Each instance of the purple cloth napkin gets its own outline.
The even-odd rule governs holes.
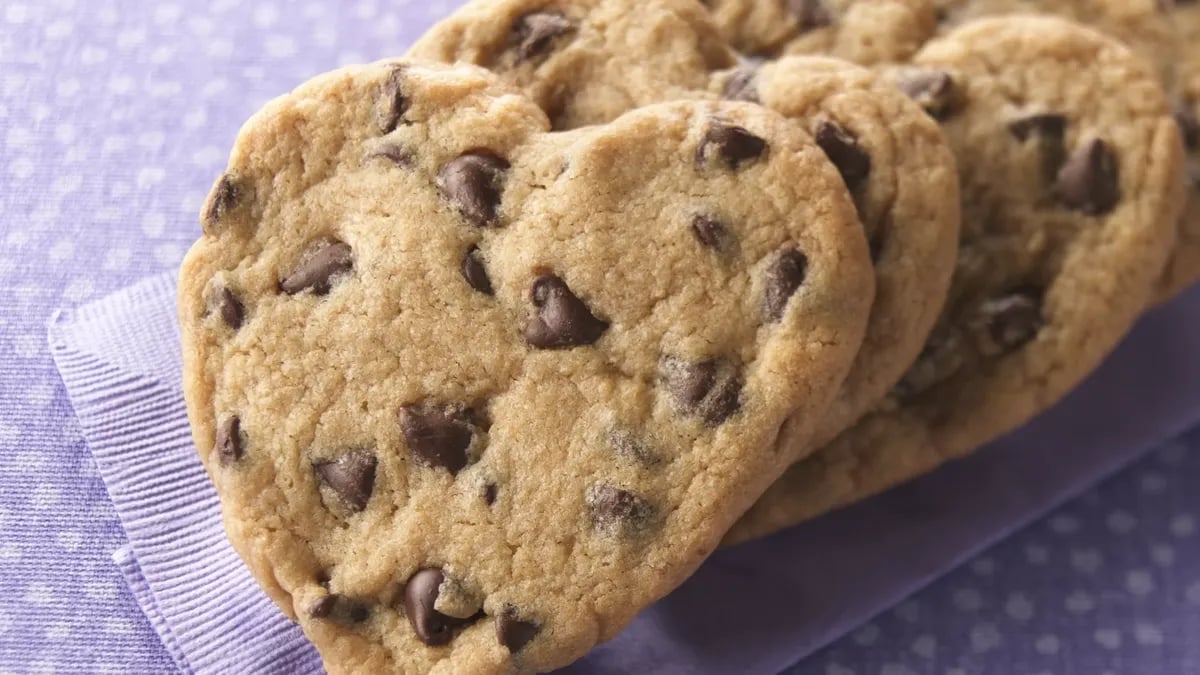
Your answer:
[[[567,670],[580,673],[777,673],[1139,455],[1144,450],[1200,422],[1200,288],[1168,306],[1151,312],[1113,358],[1068,400],[1027,427],[975,455],[875,499],[769,538],[717,553],[690,581],[639,617],[627,631]],[[50,324],[51,349],[100,472],[129,539],[114,556],[136,598],[182,671],[201,673],[320,673],[319,660],[300,632],[261,593],[224,538],[216,497],[193,450],[182,401],[173,277],[158,276],[78,310],[58,312]]]

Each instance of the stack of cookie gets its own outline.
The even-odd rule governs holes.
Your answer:
[[[1196,5],[1170,10],[1155,0],[1027,1],[801,0],[476,0],[436,26],[403,58],[328,73],[268,105],[246,124],[201,216],[205,233],[184,261],[180,287],[188,409],[201,456],[221,496],[229,538],[273,600],[302,625],[332,672],[534,673],[567,664],[621,630],[636,613],[681,583],[721,543],[757,537],[870,494],[971,451],[1053,404],[1092,370],[1146,308],[1200,278],[1200,193],[1186,183],[1185,143],[1196,152],[1200,73]],[[1002,16],[1036,8],[1065,16]]]

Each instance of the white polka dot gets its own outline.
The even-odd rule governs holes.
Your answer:
[[[1026,595],[1017,593],[1010,596],[1005,603],[1005,611],[1011,618],[1017,621],[1028,621],[1032,619],[1035,613],[1035,608],[1033,603]]]
[[[105,632],[111,635],[132,635],[135,631],[135,627],[132,621],[124,618],[112,617],[105,619],[103,628]]]
[[[121,136],[107,136],[101,144],[101,154],[105,156],[124,152],[128,144],[128,138]]]
[[[79,80],[72,78],[67,78],[58,82],[55,87],[55,92],[58,97],[63,98],[72,98],[78,93],[81,87]]]
[[[116,43],[119,49],[127,51],[142,44],[145,41],[146,33],[144,29],[127,29],[118,33]]]
[[[60,212],[57,204],[51,203],[38,207],[30,216],[30,220],[35,223],[44,225],[53,221],[59,216]]]
[[[983,653],[994,649],[1000,646],[1002,642],[1002,636],[995,624],[989,623],[982,623],[973,627],[970,632],[970,640],[973,650],[977,653]]]
[[[157,151],[162,148],[165,141],[165,133],[157,131],[151,131],[139,134],[136,141],[139,146],[148,150]]]
[[[338,34],[335,25],[320,25],[314,28],[312,35],[313,42],[319,46],[328,48],[336,45]]]
[[[138,171],[136,182],[138,188],[143,190],[158,184],[165,178],[165,171],[160,167],[145,167]]]
[[[57,241],[49,250],[49,256],[51,260],[58,262],[73,258],[75,250],[75,244],[73,240],[64,240]]]
[[[919,603],[915,600],[910,599],[903,602],[896,607],[894,611],[897,616],[903,620],[910,623],[914,623],[919,620],[921,611]]]
[[[118,593],[117,585],[110,581],[94,581],[86,583],[83,587],[83,592],[87,597],[98,600],[108,600],[116,598]]]
[[[224,94],[228,88],[228,83],[223,79],[212,79],[205,84],[201,89],[202,96],[206,98],[213,98]]]
[[[58,486],[50,484],[40,484],[32,489],[30,493],[29,500],[30,505],[36,509],[42,509],[51,507],[59,503],[61,496],[61,492]]]
[[[215,146],[206,146],[192,153],[192,164],[199,168],[213,168],[222,165],[227,155],[225,151]]]
[[[1077,590],[1069,595],[1065,600],[1064,606],[1068,611],[1079,614],[1088,612],[1094,609],[1096,605],[1095,599],[1091,595],[1084,591]]]
[[[955,591],[953,595],[953,603],[959,610],[972,612],[980,609],[983,605],[983,600],[981,594],[976,589],[970,588],[963,588]]]
[[[8,614],[4,610],[0,609],[0,635],[4,635],[10,632],[15,623]],[[8,672],[15,672],[13,671],[5,671]]]
[[[43,606],[52,604],[54,597],[53,591],[48,584],[41,582],[31,582],[28,586],[24,597],[24,601],[34,605]]]
[[[159,65],[164,64],[170,61],[174,58],[175,52],[173,48],[166,46],[159,46],[152,51],[149,58],[150,63]]]
[[[202,108],[197,108],[185,114],[182,121],[183,127],[188,130],[194,130],[203,127],[207,121],[207,116],[206,111]]]
[[[1189,586],[1185,592],[1185,597],[1189,603],[1200,606],[1200,582],[1196,582]]]
[[[991,557],[981,557],[972,561],[969,566],[974,573],[979,576],[990,576],[996,571],[996,563]]]
[[[157,6],[153,14],[154,22],[161,25],[171,25],[177,22],[182,14],[182,9],[179,5],[166,4]]]
[[[1150,552],[1152,560],[1157,564],[1164,567],[1168,567],[1173,565],[1176,558],[1175,549],[1169,544],[1157,544],[1151,546]]]
[[[1185,513],[1174,516],[1170,522],[1169,527],[1171,533],[1180,538],[1189,537],[1193,535],[1196,529],[1195,518],[1190,514]]]
[[[1167,479],[1160,473],[1156,471],[1145,471],[1139,478],[1139,486],[1142,492],[1148,494],[1161,494],[1167,489]]]
[[[22,437],[22,432],[19,427],[8,422],[0,421],[0,444],[6,445],[10,446],[16,444],[18,440]]]
[[[69,551],[74,551],[79,549],[83,541],[83,537],[82,533],[75,531],[64,531],[58,533],[56,539],[61,547]]]
[[[29,673],[32,675],[57,675],[60,671],[58,664],[52,660],[42,659],[31,663]]]
[[[74,26],[70,21],[64,20],[58,20],[47,25],[42,33],[48,40],[59,40],[70,36],[74,31]]]
[[[34,165],[32,161],[29,157],[19,156],[10,161],[8,168],[10,175],[19,180],[25,180],[32,176],[34,172]]]
[[[1072,534],[1078,532],[1080,528],[1080,523],[1079,519],[1073,516],[1065,514],[1060,514],[1052,517],[1049,522],[1050,528],[1055,532],[1061,534]]]
[[[48,382],[37,382],[29,385],[25,391],[25,398],[32,406],[40,408],[46,408],[53,399],[56,390],[56,386]]]
[[[56,621],[49,624],[45,629],[44,634],[47,639],[54,641],[60,641],[65,639],[70,635],[71,631],[69,624],[63,621]]]
[[[269,57],[279,59],[291,57],[296,53],[297,47],[295,40],[291,37],[286,35],[271,35],[266,38],[265,46],[266,52]]]
[[[165,243],[154,246],[153,255],[157,263],[167,266],[177,266],[182,260],[184,254],[184,250],[179,244],[173,243]]]
[[[94,283],[90,278],[82,277],[71,280],[63,291],[63,298],[72,303],[78,303],[90,297],[94,294]]]
[[[852,638],[856,644],[863,646],[869,646],[875,643],[879,637],[881,632],[878,626],[873,623],[868,623],[863,626],[853,633]]]
[[[917,637],[913,642],[910,649],[916,654],[927,659],[932,659],[936,656],[938,644],[936,638],[932,635],[925,634]]]
[[[21,335],[14,338],[13,343],[14,352],[18,357],[28,359],[37,357],[42,353],[45,342],[44,338],[36,335]]]
[[[830,663],[825,670],[826,675],[857,675],[857,671],[837,663]]]
[[[124,95],[130,93],[134,88],[134,81],[132,77],[125,75],[117,75],[109,79],[107,86],[108,91],[112,94],[117,95]]]
[[[34,138],[32,133],[27,128],[21,127],[14,127],[9,129],[5,137],[5,144],[7,148],[14,150],[25,149],[32,145]]]
[[[1027,562],[1034,565],[1041,565],[1045,564],[1049,561],[1050,553],[1046,547],[1038,545],[1029,545],[1025,547],[1024,554]]]
[[[1164,637],[1162,631],[1156,626],[1149,624],[1140,622],[1135,625],[1133,635],[1135,642],[1141,645],[1150,646],[1162,645],[1164,641]]]
[[[1130,593],[1136,596],[1145,596],[1151,593],[1155,590],[1156,585],[1152,575],[1147,570],[1134,570],[1127,573],[1125,583],[1126,587]]]
[[[98,222],[107,223],[114,223],[124,219],[122,211],[112,206],[102,206],[97,208],[92,217]]]
[[[88,66],[92,66],[103,62],[108,59],[108,54],[107,50],[89,45],[83,48],[80,53],[80,60],[83,65]]]
[[[1106,519],[1106,524],[1110,532],[1117,534],[1127,534],[1136,528],[1137,522],[1136,518],[1126,511],[1122,510],[1116,510],[1109,514]]]
[[[157,212],[149,212],[142,217],[141,227],[143,234],[150,238],[158,238],[162,236],[164,232],[166,223],[166,218],[164,214]]]
[[[151,98],[156,99],[174,98],[183,92],[183,85],[177,81],[161,81],[159,82],[154,82],[147,86],[147,90]]]
[[[337,55],[337,63],[344,66],[363,63],[367,60],[360,52],[345,52]]]
[[[883,665],[880,671],[880,675],[916,675],[914,671],[905,665],[897,663],[889,663]]]
[[[1122,640],[1120,632],[1115,629],[1097,629],[1093,635],[1095,642],[1106,649],[1115,650],[1121,646]]]
[[[1185,446],[1179,442],[1175,442],[1162,447],[1155,455],[1162,463],[1173,466],[1181,463],[1186,456],[1187,450]]]
[[[20,560],[23,556],[22,550],[14,543],[5,543],[0,545],[0,561],[8,563],[14,563]]]
[[[103,264],[103,268],[107,271],[119,271],[127,268],[132,254],[128,248],[111,249],[106,252]]]
[[[21,24],[27,22],[29,14],[26,4],[14,3],[7,6],[5,10],[5,22],[12,24]]]
[[[1034,645],[1035,650],[1040,654],[1051,655],[1058,653],[1060,646],[1060,642],[1057,636],[1049,634],[1045,634],[1037,638]]]
[[[1089,574],[1095,573],[1103,564],[1103,559],[1101,553],[1095,549],[1073,549],[1070,554],[1071,562],[1071,566],[1078,571]]]
[[[30,234],[25,230],[14,230],[6,237],[5,242],[8,246],[17,247],[23,246],[30,241]]]
[[[78,191],[81,187],[83,183],[83,177],[78,174],[64,174],[55,178],[51,185],[51,193],[60,198]]]

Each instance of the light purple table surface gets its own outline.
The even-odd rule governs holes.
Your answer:
[[[241,122],[263,102],[322,70],[397,54],[453,3],[383,0],[152,2],[129,0],[3,0],[0,4],[0,571],[0,673],[173,672],[172,662],[131,595],[110,556],[125,540],[46,347],[46,324],[54,310],[93,300],[145,276],[174,268],[199,230],[194,216]],[[807,675],[1006,674],[1200,674],[1200,432],[1165,443],[1130,467],[797,665],[790,672]],[[1152,316],[1137,338],[1139,348],[1181,350]],[[1119,383],[1139,366],[1128,353],[1102,376]],[[1130,412],[1156,404],[1153,389],[1126,392]],[[1121,428],[1112,409],[1104,420],[1078,419],[1080,427]],[[751,547],[719,560],[710,576],[755,553]],[[721,604],[685,600],[676,605],[719,613]],[[731,626],[768,630],[749,617],[730,617]],[[1200,309],[1200,293],[1193,292],[1173,308]],[[812,523],[809,529],[836,528],[837,518]],[[936,476],[933,483],[955,481],[954,469]],[[717,637],[712,644],[726,648],[737,639]],[[766,542],[761,550],[776,553],[779,542]]]

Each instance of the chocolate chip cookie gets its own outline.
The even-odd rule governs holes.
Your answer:
[[[785,54],[825,54],[867,65],[907,60],[936,32],[936,12],[932,0],[701,0],[709,7],[722,36],[737,50],[752,57],[773,58]]]
[[[874,493],[966,453],[1008,431],[1054,403],[1091,371],[1128,329],[1151,296],[1170,249],[1183,196],[1181,136],[1155,73],[1116,41],[1074,24],[1051,18],[1015,17],[974,21],[927,45],[908,67],[893,74],[940,122],[957,158],[962,192],[963,227],[958,263],[946,307],[922,355],[880,407],[827,446],[788,471],[730,532],[728,542],[753,538]]]
[[[1178,63],[1175,69],[1176,118],[1184,140],[1188,158],[1186,166],[1188,189],[1188,200],[1181,223],[1179,240],[1160,287],[1159,300],[1166,300],[1182,290],[1200,281],[1200,4],[1193,0],[1182,0],[1172,4],[1171,20],[1178,32],[1180,46]]]
[[[806,127],[839,170],[857,203],[859,216],[872,248],[877,280],[877,292],[865,341],[852,370],[815,440],[822,445],[850,426],[886,394],[918,356],[942,308],[956,261],[960,213],[956,165],[936,122],[881,75],[838,59],[793,56],[755,66],[749,65],[720,74],[714,79],[714,88],[727,97],[754,100]]]
[[[411,57],[446,62],[466,62],[491,69],[523,89],[547,112],[555,129],[566,129],[609,121],[625,111],[652,102],[682,98],[685,92],[705,89],[709,72],[736,64],[736,56],[722,40],[702,7],[692,0],[474,0],[431,28],[409,51]]]
[[[859,348],[874,290],[869,250],[843,179],[810,135],[773,112],[745,102],[678,102],[640,108],[608,124],[555,134],[541,109],[479,68],[393,61],[327,73],[268,105],[245,126],[201,214],[205,234],[187,255],[179,280],[186,396],[197,447],[219,494],[230,539],[266,591],[315,643],[330,672],[488,673],[545,671],[566,664],[617,633],[635,613],[676,586],[712,551],[736,516],[795,458],[775,446],[781,425],[814,430]]]

